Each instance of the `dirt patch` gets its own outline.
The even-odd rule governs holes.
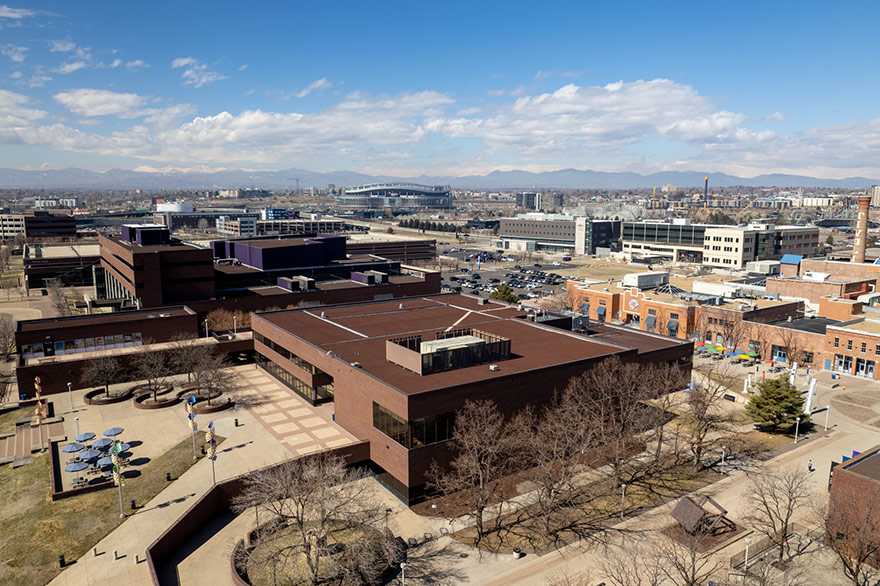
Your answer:
[[[838,400],[844,402],[864,407],[870,407],[880,401],[880,396],[872,394],[851,392],[853,393],[844,393],[838,396],[833,400]]]
[[[833,407],[843,415],[861,422],[865,422],[877,416],[877,413],[871,409],[855,405],[835,399],[831,401]]]

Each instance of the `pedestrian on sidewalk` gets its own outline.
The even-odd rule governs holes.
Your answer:
[[[813,463],[811,459],[808,462],[808,471],[811,472],[813,471]]]

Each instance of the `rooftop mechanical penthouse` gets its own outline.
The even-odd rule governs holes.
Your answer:
[[[369,441],[371,462],[380,478],[403,500],[410,503],[424,496],[426,471],[433,460],[444,463],[450,459],[448,440],[452,437],[455,412],[469,399],[492,399],[505,414],[550,401],[553,393],[606,357],[617,355],[623,359],[644,362],[680,361],[688,366],[693,347],[690,342],[604,325],[592,326],[585,335],[531,321],[516,307],[460,295],[437,295],[393,300],[258,313],[252,319],[257,364],[311,403],[333,402],[337,422],[360,439]]]

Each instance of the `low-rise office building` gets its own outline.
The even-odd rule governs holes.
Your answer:
[[[825,338],[825,347],[824,364],[825,370],[843,373],[874,380],[880,380],[880,369],[877,369],[877,364],[880,359],[880,319],[868,317],[862,317],[851,321],[828,326]]]
[[[333,401],[336,422],[361,439],[370,441],[370,459],[380,478],[403,500],[410,503],[424,496],[427,470],[431,462],[448,463],[455,412],[469,399],[492,399],[504,414],[547,403],[574,376],[578,376],[600,360],[612,356],[646,362],[680,361],[688,367],[693,344],[605,325],[585,336],[527,321],[516,307],[457,295],[429,297],[254,314],[252,323],[257,364],[312,403]]]
[[[615,248],[620,237],[620,222],[612,220],[592,220],[591,218],[570,216],[561,214],[528,213],[520,215],[515,218],[502,218],[499,225],[499,240],[501,248],[515,252],[542,251],[575,255],[596,254],[599,249],[610,249]]]
[[[778,226],[763,224],[752,224],[745,226],[727,226],[700,224],[693,224],[688,220],[679,219],[670,221],[656,221],[624,222],[622,228],[622,250],[634,256],[657,256],[677,262],[690,262],[731,269],[743,268],[748,262],[759,260],[776,260],[787,254],[803,255],[815,253],[819,248],[819,229],[799,226]]]

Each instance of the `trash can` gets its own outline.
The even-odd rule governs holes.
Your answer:
[[[513,549],[513,555],[515,559],[520,559],[523,555],[521,550],[522,549],[517,547]]]

